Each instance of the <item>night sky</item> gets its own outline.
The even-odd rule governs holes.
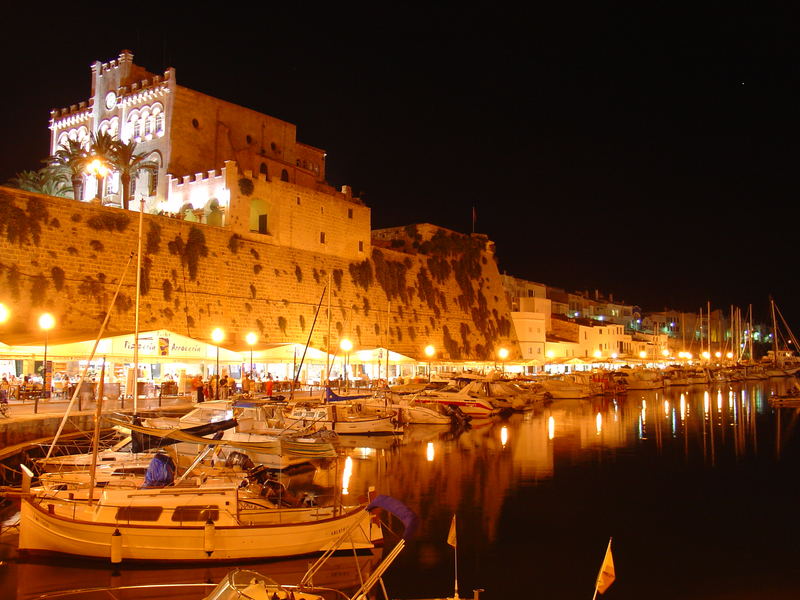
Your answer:
[[[800,319],[796,223],[800,72],[798,14],[787,4],[754,3],[747,9],[728,3],[707,3],[684,12],[664,3],[661,9],[630,4],[593,2],[552,7],[504,8],[501,3],[441,8],[392,3],[366,5],[358,10],[333,3],[328,7],[245,9],[216,5],[213,16],[203,4],[177,15],[162,10],[99,21],[59,17],[67,8],[12,15],[29,30],[0,38],[4,79],[0,181],[23,169],[38,168],[48,149],[48,110],[87,100],[92,61],[114,59],[124,47],[134,52],[135,62],[157,73],[174,65],[179,84],[298,124],[298,140],[327,150],[329,183],[351,185],[372,209],[374,228],[429,222],[469,233],[473,206],[477,214],[476,230],[496,241],[501,271],[570,290],[597,290],[651,309],[744,306],[766,315],[770,293],[792,323]]]

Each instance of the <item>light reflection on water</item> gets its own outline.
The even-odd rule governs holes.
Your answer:
[[[768,401],[771,392],[783,392],[792,380],[773,380],[631,392],[624,397],[557,401],[542,410],[494,420],[474,421],[467,431],[455,432],[434,425],[409,428],[401,438],[342,436],[348,460],[348,497],[355,499],[371,487],[401,500],[421,516],[420,532],[384,577],[391,597],[406,598],[453,595],[453,549],[445,543],[453,513],[458,515],[459,593],[468,598],[473,588],[486,588],[483,598],[589,598],[608,538],[612,536],[618,578],[605,598],[795,598],[800,559],[793,508],[798,502],[797,468],[800,459],[793,429],[797,417],[795,409],[773,410]],[[197,577],[205,581],[209,569],[196,569]]]

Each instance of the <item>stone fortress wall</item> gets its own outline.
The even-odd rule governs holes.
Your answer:
[[[423,347],[434,344],[439,359],[492,359],[501,344],[509,348],[514,359],[519,352],[491,242],[483,236],[467,236],[428,225],[399,228],[395,237],[385,231],[380,246],[368,245],[362,259],[270,243],[269,237],[249,233],[241,227],[224,228],[147,214],[143,218],[143,265],[140,330],[167,329],[207,342],[215,326],[226,330],[226,346],[245,349],[244,337],[249,330],[258,331],[262,341],[306,343],[325,285],[331,281],[332,345],[345,335],[354,341],[355,349],[382,346],[424,361]],[[38,315],[46,309],[55,315],[58,327],[50,334],[52,341],[94,339],[129,257],[137,250],[138,213],[0,187],[0,301],[10,307],[13,318],[0,329],[0,342],[39,344]],[[134,330],[135,258],[127,271],[106,335],[129,333]],[[327,346],[326,297],[311,339],[311,345],[321,349]]]

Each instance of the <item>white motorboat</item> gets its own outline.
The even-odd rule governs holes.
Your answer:
[[[466,415],[472,418],[486,418],[498,413],[499,409],[489,401],[487,397],[482,397],[470,392],[472,383],[459,389],[454,385],[449,385],[439,390],[426,390],[414,396],[414,401],[424,405],[433,404],[442,404],[457,408]]]
[[[246,452],[255,463],[267,465],[271,468],[282,469],[307,462],[313,458],[323,458],[335,455],[336,436],[331,429],[325,432],[315,431],[321,427],[317,423],[311,425],[285,417],[285,403],[221,400],[203,403],[181,417],[157,417],[143,420],[141,427],[112,420],[119,426],[130,428],[136,434],[152,438],[172,431],[191,432],[201,427],[231,423],[230,427],[224,428],[219,442],[228,444]],[[207,440],[184,435],[177,445],[178,453],[196,456]]]
[[[298,427],[319,429],[324,428],[339,434],[398,434],[403,432],[398,428],[395,415],[378,414],[365,408],[360,402],[332,402],[323,404],[313,403],[297,403],[292,406],[286,418],[290,427]]]
[[[621,369],[617,372],[624,376],[628,390],[647,390],[660,389],[664,387],[663,375],[658,371],[650,369],[642,369],[638,368],[629,370]]]
[[[458,409],[444,404],[422,403],[416,400],[414,396],[391,393],[380,396],[376,396],[356,401],[362,404],[366,412],[393,418],[401,425],[414,424],[447,425],[464,425],[470,418]]]
[[[554,399],[581,399],[588,398],[594,395],[594,389],[589,385],[572,380],[565,379],[563,376],[552,376],[537,380],[548,394]]]

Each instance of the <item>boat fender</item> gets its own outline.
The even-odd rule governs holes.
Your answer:
[[[117,564],[121,563],[122,559],[122,536],[119,529],[115,529],[111,536],[110,555],[110,559],[112,564]]]
[[[204,528],[204,550],[209,557],[211,556],[215,549],[215,526],[213,521],[209,518],[206,522]]]

